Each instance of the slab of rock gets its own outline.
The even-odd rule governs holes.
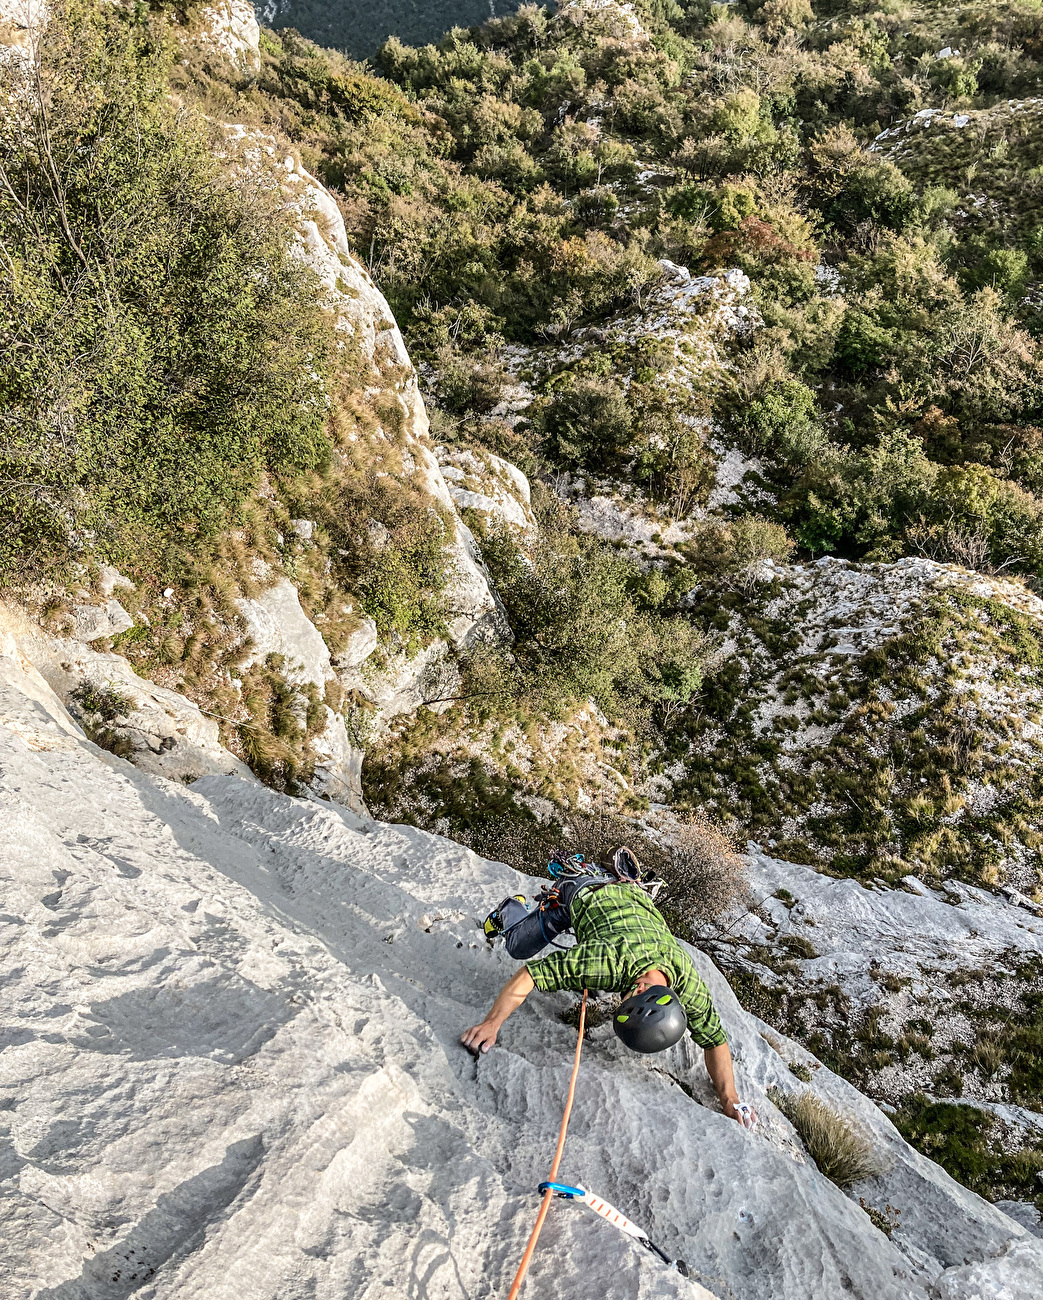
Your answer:
[[[325,682],[333,676],[329,651],[320,633],[302,609],[296,587],[286,577],[273,586],[266,589],[256,598],[238,600],[237,605],[246,623],[253,645],[245,666],[262,662],[272,653],[282,655],[285,662],[282,671],[289,682],[299,685],[310,682],[322,689]]]
[[[1043,1238],[1043,1216],[1033,1203],[1028,1202],[1014,1201],[997,1201],[997,1207],[1038,1238]]]
[[[1040,1295],[1043,1284],[1043,1270],[1038,1245],[1023,1240],[1009,1242],[997,1257],[949,1270],[940,1278],[936,1293],[939,1300],[1032,1300]]]
[[[80,604],[73,606],[73,625],[71,631],[72,638],[85,644],[100,639],[114,637],[134,626],[134,620],[117,600],[111,598],[104,606]]]
[[[371,618],[363,618],[359,627],[350,636],[346,644],[332,659],[333,667],[339,672],[358,668],[378,647],[378,636],[376,623]]]
[[[482,1017],[516,963],[481,939],[479,920],[503,897],[533,882],[448,841],[413,829],[366,822],[333,805],[293,799],[233,777],[206,777],[191,789],[157,781],[88,747],[39,751],[0,725],[0,799],[15,815],[0,819],[6,924],[0,930],[5,1095],[9,1095],[7,1209],[20,1230],[0,1243],[11,1295],[113,1295],[111,1279],[144,1258],[154,1300],[277,1300],[299,1292],[321,1300],[405,1292],[413,1275],[432,1298],[505,1294],[531,1228],[571,1069],[574,1031],[559,1019],[572,994],[534,994],[501,1031],[498,1045],[476,1062],[459,1046],[460,1029]],[[908,1147],[876,1106],[821,1066],[813,1088],[869,1134],[892,1165],[882,1178],[842,1193],[814,1168],[765,1089],[798,1087],[786,1061],[796,1051],[741,1008],[708,958],[692,954],[715,996],[736,1057],[739,1087],[764,1115],[761,1130],[748,1134],[711,1104],[701,1053],[683,1045],[652,1059],[627,1053],[606,1024],[594,1030],[584,1054],[563,1175],[608,1197],[694,1272],[690,1283],[583,1208],[555,1203],[529,1275],[532,1294],[605,1300],[805,1300],[857,1294],[879,1300],[1026,1300],[1035,1295],[1043,1249],[1025,1230]],[[872,1206],[901,1205],[902,1225],[889,1240],[858,1205],[860,1194]],[[70,1097],[91,1116],[89,1126],[70,1122]]]

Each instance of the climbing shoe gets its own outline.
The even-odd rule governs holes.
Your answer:
[[[524,905],[527,901],[524,895],[518,894],[503,900],[499,906],[491,912],[484,922],[483,930],[489,943],[504,932],[504,926],[502,915],[503,910],[510,901],[515,900]]]

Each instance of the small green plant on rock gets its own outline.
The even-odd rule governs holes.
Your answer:
[[[85,681],[72,691],[70,698],[80,716],[85,734],[96,745],[119,757],[128,758],[135,750],[128,736],[111,725],[126,719],[134,708],[134,701],[109,684],[99,685],[89,681]]]

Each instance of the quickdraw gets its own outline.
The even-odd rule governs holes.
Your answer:
[[[606,1201],[584,1188],[555,1182],[542,1182],[538,1188],[541,1194],[549,1192],[557,1198],[577,1201],[588,1206],[597,1214],[655,1254],[665,1263],[686,1277],[690,1274],[685,1261],[672,1259],[651,1240],[646,1232]]]
[[[584,989],[580,1006],[579,1022],[573,1066],[555,1153],[550,1167],[548,1179],[539,1185],[542,1201],[531,1233],[506,1300],[517,1300],[552,1200],[557,1197],[581,1201],[657,1255],[669,1266],[686,1277],[690,1276],[687,1265],[682,1260],[673,1260],[649,1239],[647,1234],[605,1201],[582,1188],[555,1182],[561,1161],[574,1099],[583,1045],[588,992]]]

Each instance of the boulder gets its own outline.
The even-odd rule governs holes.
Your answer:
[[[264,661],[270,653],[282,656],[285,661],[281,670],[291,684],[301,685],[311,682],[322,690],[326,681],[333,676],[329,652],[320,633],[301,607],[297,589],[289,579],[283,578],[254,598],[241,598],[237,603],[253,645],[244,667]]]
[[[85,643],[116,636],[134,626],[134,618],[114,599],[109,599],[104,606],[81,604],[73,606],[71,635],[73,639]]]
[[[259,41],[260,31],[253,4],[246,0],[215,0],[215,2],[201,9],[198,15],[200,26],[191,37],[200,45],[211,48],[237,66],[256,69],[259,65]]]
[[[332,664],[338,673],[357,668],[376,650],[379,642],[376,623],[371,618],[363,618],[359,626],[349,637],[345,645],[332,659]]]
[[[20,51],[30,50],[33,35],[45,24],[47,16],[47,0],[0,0],[0,47],[7,47]]]

